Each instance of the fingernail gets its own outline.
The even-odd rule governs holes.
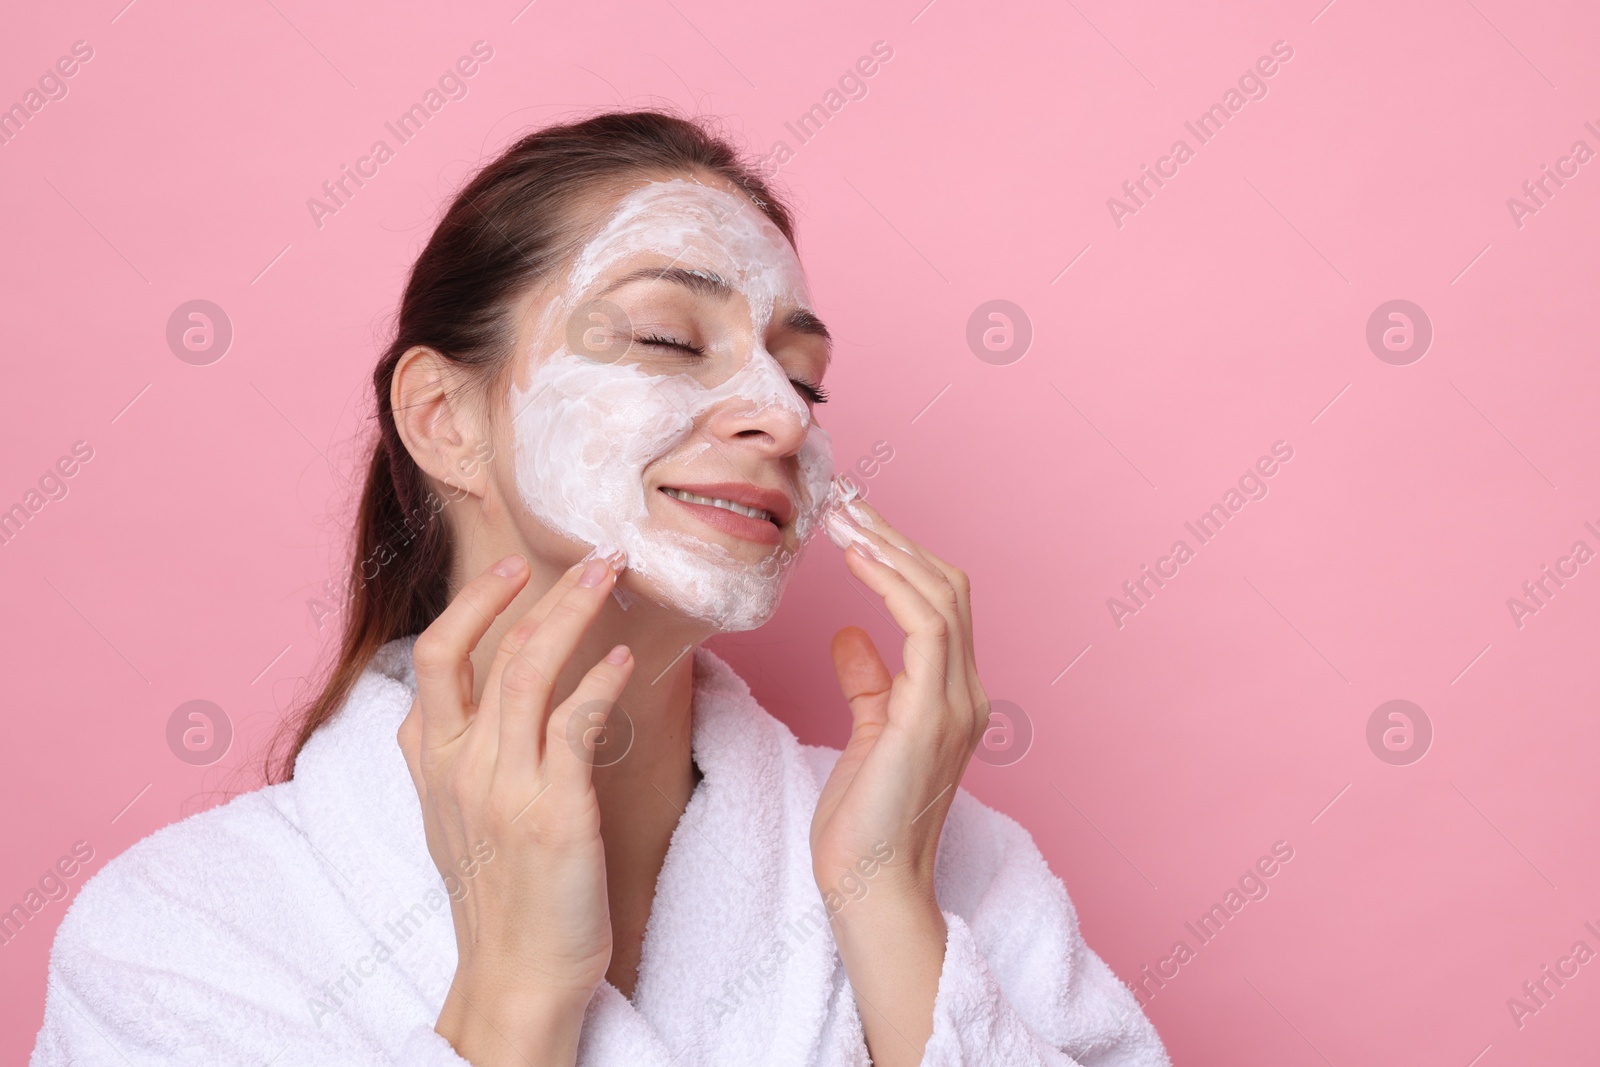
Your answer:
[[[872,559],[898,572],[898,568],[892,559],[871,542],[858,535],[857,539],[852,543],[847,551],[854,551],[864,558]]]
[[[824,515],[824,530],[831,541],[839,548],[846,548],[860,537],[851,527],[849,522],[841,511],[830,511]]]
[[[605,658],[605,662],[615,665],[620,665],[626,662],[629,657],[630,653],[628,646],[619,644],[610,651]]]
[[[614,545],[603,543],[592,548],[579,562],[583,563],[597,559],[604,560],[610,567],[614,571],[620,572],[626,565],[626,551]]]
[[[605,560],[596,558],[588,562],[580,576],[578,582],[579,587],[591,588],[599,585],[607,574],[611,571],[610,565]]]
[[[522,569],[524,562],[523,557],[519,554],[512,554],[497,562],[491,569],[494,574],[506,577],[514,576]]]

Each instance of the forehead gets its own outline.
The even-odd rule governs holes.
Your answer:
[[[665,257],[666,265],[711,271],[745,294],[753,307],[781,300],[809,307],[803,272],[793,247],[771,220],[744,196],[683,178],[649,182],[622,195],[594,236],[579,250],[569,274],[568,294],[580,296],[619,268],[647,258]]]

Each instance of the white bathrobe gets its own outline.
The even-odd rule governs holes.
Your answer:
[[[79,891],[52,947],[45,1016],[31,1067],[144,1067],[157,1064],[268,1067],[467,1067],[433,1028],[458,960],[445,883],[427,852],[418,800],[395,736],[415,692],[410,637],[383,646],[343,707],[302,749],[292,781],[256,791],[157,831],[106,865]],[[671,838],[649,917],[634,998],[603,981],[585,1011],[578,1061],[584,1067],[863,1067],[870,1063],[857,1008],[812,872],[808,835],[818,793],[840,750],[806,745],[760,707],[726,663],[702,648],[694,660],[693,757],[703,774]],[[960,789],[948,816],[937,857],[936,894],[949,931],[924,1067],[1167,1067],[1165,1050],[1131,993],[1081,938],[1069,897],[1022,826]]]

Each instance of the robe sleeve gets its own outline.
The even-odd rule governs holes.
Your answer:
[[[471,1067],[441,1035],[425,1024],[416,1025],[387,1053],[369,1038],[337,1030],[334,1021],[314,1035],[306,1017],[236,999],[195,981],[131,965],[102,970],[91,987],[58,973],[53,963],[43,1022],[29,1067],[164,1067],[187,1065],[214,1067],[424,1067]],[[103,967],[107,961],[85,959],[83,963]]]
[[[304,897],[288,894],[259,864],[293,861],[264,829],[252,839],[252,854],[238,852],[231,833],[208,829],[203,852],[190,841],[163,830],[114,859],[80,889],[56,933],[49,961],[44,1018],[29,1063],[40,1067],[469,1067],[412,1002],[394,996],[400,973],[389,967],[377,968],[340,1003],[318,988],[349,950],[337,942]],[[219,876],[213,868],[260,889],[259,894],[231,899],[203,879]],[[199,857],[187,867],[172,857],[179,847]],[[319,965],[307,972],[306,958]]]
[[[1051,872],[1029,833],[1014,820],[981,804],[963,790],[952,807],[941,841],[939,899],[949,933],[934,1006],[932,1032],[921,1065],[929,1067],[1171,1067],[1163,1044],[1132,993],[1081,937],[1074,909],[1062,881]]]

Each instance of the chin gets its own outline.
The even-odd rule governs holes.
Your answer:
[[[798,553],[784,544],[756,560],[741,558],[721,545],[677,532],[659,531],[638,551],[630,551],[627,572],[634,579],[624,591],[638,592],[671,611],[701,623],[718,632],[740,632],[758,628],[774,617]]]

